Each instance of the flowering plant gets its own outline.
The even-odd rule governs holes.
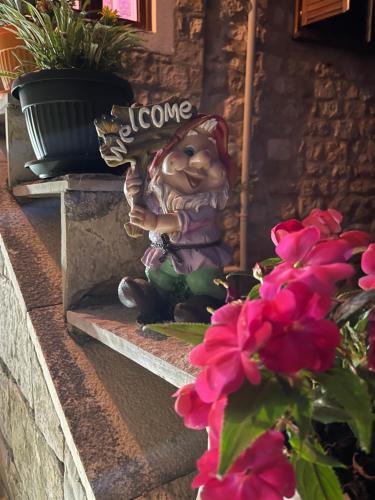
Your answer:
[[[316,208],[303,221],[289,220],[275,226],[271,234],[277,256],[254,266],[254,277],[259,281],[246,297],[230,301],[212,314],[211,325],[186,325],[182,328],[172,324],[152,325],[157,332],[184,338],[181,332],[188,332],[189,342],[196,344],[190,354],[190,362],[201,369],[194,383],[180,388],[176,394],[176,410],[190,429],[208,429],[209,449],[198,461],[198,474],[193,483],[193,487],[201,487],[202,500],[229,498],[237,500],[275,500],[292,497],[297,490],[303,500],[339,500],[346,493],[353,498],[375,498],[374,475],[375,456],[371,456],[373,440],[373,403],[375,395],[375,244],[370,244],[370,235],[361,231],[341,231],[342,214],[332,209],[325,211]],[[231,289],[230,300],[235,298]]]
[[[10,25],[8,30],[16,34],[25,50],[32,56],[35,68],[39,70],[48,69],[68,69],[73,68],[100,71],[114,72],[127,69],[131,51],[141,45],[141,40],[137,31],[129,25],[119,22],[117,11],[104,7],[97,19],[89,19],[86,10],[79,12],[75,9],[73,0],[0,0],[0,16],[2,21]],[[14,78],[23,73],[22,61],[20,61],[20,70],[13,74],[1,72],[6,76]]]

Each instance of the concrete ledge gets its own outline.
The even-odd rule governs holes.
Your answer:
[[[27,358],[35,356],[41,368],[53,409],[57,415],[66,444],[65,455],[71,457],[72,463],[66,469],[76,470],[80,481],[64,476],[64,488],[74,488],[74,484],[82,484],[85,498],[105,500],[132,499],[159,490],[163,486],[186,476],[194,470],[196,460],[205,449],[206,435],[185,429],[182,422],[173,411],[173,401],[171,397],[174,387],[99,343],[91,342],[82,346],[76,344],[69,334],[64,319],[61,291],[61,272],[33,226],[6,186],[6,163],[0,165],[0,250],[4,263],[4,292],[7,297],[1,320],[0,336],[6,344],[12,342],[19,352],[17,362],[27,367],[33,380],[32,369],[27,364]],[[12,315],[13,304],[18,306],[20,317],[25,323],[25,346],[19,344],[21,340],[14,326],[18,317]],[[191,498],[191,490],[179,498]]]
[[[177,339],[165,337],[152,332],[143,332],[136,324],[137,312],[129,310],[120,304],[108,305],[75,310],[67,312],[67,320],[69,324],[93,337],[112,349],[142,366],[177,387],[193,382],[197,371],[188,363],[188,355],[192,346]]]
[[[45,181],[37,181],[19,184],[13,187],[13,195],[19,197],[44,197],[57,196],[68,191],[110,192],[123,192],[124,178],[110,174],[70,174],[53,180]]]

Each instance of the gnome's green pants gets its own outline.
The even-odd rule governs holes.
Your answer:
[[[213,280],[217,278],[223,279],[224,275],[222,269],[218,268],[203,268],[186,275],[176,273],[171,262],[168,258],[163,263],[160,268],[154,270],[146,269],[146,275],[151,284],[165,292],[173,294],[177,302],[185,301],[190,295],[206,295],[221,300],[225,300],[226,292],[224,287],[215,285]]]

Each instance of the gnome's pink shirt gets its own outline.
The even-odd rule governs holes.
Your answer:
[[[176,272],[180,274],[188,274],[202,268],[220,268],[230,263],[232,259],[232,253],[230,247],[221,241],[222,235],[217,223],[218,210],[209,206],[205,206],[196,211],[192,209],[175,211],[180,220],[181,230],[178,238],[172,242],[178,245],[203,244],[219,241],[217,245],[211,247],[195,249],[182,249],[177,251],[180,261],[170,252],[167,258],[171,261]],[[155,269],[159,268],[161,265],[160,259],[164,253],[162,248],[149,247],[143,256],[142,261],[146,268]],[[161,209],[156,199],[153,195],[149,195],[147,201],[148,208],[158,215],[162,213]],[[150,241],[154,243],[161,243],[161,238],[159,233],[151,231],[149,233]]]

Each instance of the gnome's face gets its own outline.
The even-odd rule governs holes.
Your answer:
[[[163,182],[182,194],[187,195],[219,190],[228,182],[224,165],[220,161],[215,142],[205,130],[199,128],[189,132],[174,148],[165,158],[162,165],[162,172],[161,174]]]

